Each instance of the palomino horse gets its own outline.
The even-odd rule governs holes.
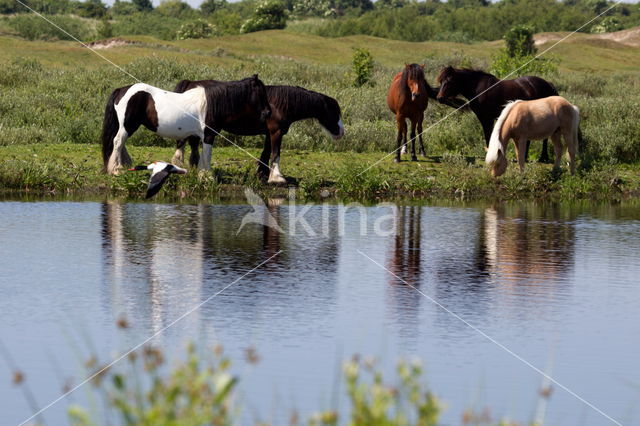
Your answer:
[[[292,123],[301,120],[313,118],[318,120],[322,127],[335,139],[341,138],[344,134],[344,128],[341,116],[341,110],[337,101],[329,96],[299,87],[291,86],[266,86],[266,93],[272,112],[271,116],[264,122],[255,116],[238,115],[235,119],[226,121],[222,129],[240,135],[265,135],[264,146],[258,165],[258,175],[264,178],[268,177],[268,183],[282,183],[286,181],[279,168],[282,137],[286,135]],[[204,80],[198,81],[182,80],[173,91],[180,93],[198,87],[214,87],[221,83],[214,80]],[[197,139],[189,138],[191,148],[190,165],[196,165],[199,157]],[[182,162],[184,157],[184,148],[186,141],[178,141],[176,153],[172,162]]]
[[[115,175],[121,167],[131,165],[131,159],[125,148],[125,142],[141,125],[163,137],[182,139],[193,136],[203,141],[204,158],[199,165],[201,169],[210,169],[211,150],[215,137],[230,118],[248,110],[252,112],[263,121],[271,115],[264,84],[255,76],[235,82],[230,82],[214,87],[198,87],[183,93],[174,93],[142,83],[115,89],[110,96],[105,111],[102,136],[102,152],[105,171]]]
[[[507,102],[515,100],[530,100],[553,96],[557,96],[558,92],[552,84],[541,78],[533,76],[527,76],[514,79],[501,81],[496,77],[483,71],[470,69],[456,69],[450,66],[441,70],[437,80],[441,87],[436,99],[443,101],[449,98],[461,95],[469,101],[470,108],[476,115],[482,126],[486,143],[488,147],[494,123],[501,112],[503,107]],[[548,163],[547,142],[545,138],[539,161]]]
[[[428,104],[428,98],[437,99],[438,89],[433,88],[426,82],[424,74],[424,65],[412,64],[406,64],[404,70],[396,74],[388,90],[387,97],[388,108],[396,115],[397,131],[398,129],[396,155],[394,161],[401,162],[401,152],[405,152],[407,143],[407,129],[406,118],[411,121],[411,161],[418,161],[415,150],[416,128],[418,133],[421,155],[426,156],[422,137],[424,114]],[[441,102],[455,108],[460,108],[465,102],[455,99],[445,99]]]
[[[521,171],[524,171],[525,163],[525,153],[527,141],[551,137],[554,146],[556,159],[554,167],[559,167],[564,149],[560,139],[563,137],[569,153],[569,161],[571,173],[575,173],[575,158],[578,148],[578,133],[580,118],[579,109],[560,96],[554,96],[536,100],[528,101],[517,100],[508,103],[498,118],[491,135],[489,146],[486,156],[486,163],[491,169],[492,175],[496,177],[502,175],[506,170],[507,166],[506,151],[509,140],[514,139],[518,161]]]

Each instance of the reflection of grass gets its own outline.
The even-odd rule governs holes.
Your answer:
[[[492,179],[479,159],[470,163],[462,157],[431,158],[417,162],[393,163],[389,156],[371,168],[366,169],[387,154],[381,152],[365,153],[334,153],[285,150],[282,159],[282,172],[296,179],[298,196],[309,198],[331,195],[340,198],[395,198],[425,196],[471,199],[486,198],[517,199],[530,198],[615,200],[640,193],[639,169],[636,165],[602,166],[580,171],[573,177],[564,171],[558,174],[548,165],[528,164],[524,174],[520,174],[516,164],[510,164],[507,174],[498,180]],[[78,144],[16,145],[0,147],[0,186],[4,191],[43,194],[107,195],[140,198],[144,193],[148,179],[147,172],[124,172],[119,176],[109,176],[101,173],[99,146]],[[255,176],[256,160],[234,147],[214,148],[212,173],[202,174],[193,171],[185,176],[173,176],[158,196],[170,199],[200,199],[212,197],[241,195],[243,186],[250,186],[265,195],[288,195],[288,188],[271,186],[260,183]],[[170,148],[133,146],[128,148],[136,164],[144,164],[156,160],[170,160],[174,151]],[[260,150],[249,149],[250,153],[257,157]]]

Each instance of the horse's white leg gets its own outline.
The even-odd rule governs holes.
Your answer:
[[[284,183],[287,181],[281,173],[279,168],[280,156],[279,154],[274,160],[272,164],[270,175],[268,181],[268,183]]]
[[[211,169],[212,144],[204,142],[203,147],[202,154],[200,158],[198,168],[202,170],[207,170],[207,171]]]
[[[181,143],[178,143],[176,150],[172,158],[171,162],[176,165],[181,166],[184,164],[184,153],[186,142],[181,141]]]
[[[130,164],[131,160],[128,154],[124,148],[124,144],[128,136],[128,135],[124,127],[121,127],[118,132],[114,138],[114,144],[113,151],[110,157],[107,167],[107,172],[110,174],[118,174],[119,170],[123,167],[123,161]],[[125,154],[123,159],[123,150]]]

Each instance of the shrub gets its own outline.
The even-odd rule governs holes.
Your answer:
[[[113,37],[113,28],[111,23],[107,16],[104,16],[100,21],[96,28],[98,37],[103,39]]]
[[[160,5],[156,7],[155,12],[165,16],[178,17],[182,16],[187,13],[192,11],[192,8],[186,3],[182,1],[178,0],[164,0]]]
[[[360,87],[368,83],[372,84],[371,78],[373,73],[374,63],[372,55],[368,50],[361,48],[357,48],[354,53],[352,62],[353,66],[353,71],[355,75],[354,86]]]
[[[253,17],[248,20],[242,25],[241,30],[242,33],[247,33],[271,29],[281,29],[285,27],[287,18],[286,11],[283,3],[276,0],[265,0],[258,5],[256,9]]]
[[[107,11],[106,5],[99,0],[85,0],[84,2],[80,3],[76,6],[76,13],[80,16],[88,18],[100,18],[106,15]]]
[[[176,34],[176,39],[181,40],[189,39],[208,38],[217,35],[216,27],[213,25],[201,19],[189,22],[182,25]]]
[[[60,30],[38,16],[27,14],[22,14],[9,19],[8,23],[20,36],[30,40],[73,40],[72,37]],[[82,40],[88,39],[93,37],[93,32],[83,20],[69,16],[47,16],[47,18],[63,29],[68,33]]]
[[[533,29],[524,25],[520,25],[514,27],[507,31],[504,37],[506,48],[506,53],[511,57],[518,57],[531,56],[537,53],[533,37],[534,33]]]
[[[109,8],[109,13],[114,16],[121,15],[130,15],[138,12],[139,11],[138,7],[134,4],[126,1],[116,0],[114,4]]]

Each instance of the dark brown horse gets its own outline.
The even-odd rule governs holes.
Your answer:
[[[527,76],[514,79],[501,81],[493,75],[480,70],[468,69],[457,69],[450,66],[441,70],[437,80],[440,85],[440,89],[436,99],[442,101],[460,95],[470,101],[469,106],[479,120],[483,128],[486,143],[488,147],[494,123],[504,107],[509,101],[518,100],[531,100],[559,95],[556,88],[549,82],[541,78],[533,76]],[[547,142],[546,138],[543,142],[542,152],[539,161],[548,163]]]
[[[388,90],[387,99],[388,108],[395,114],[398,133],[396,155],[394,161],[401,162],[401,153],[406,152],[407,138],[407,118],[411,123],[411,131],[410,136],[412,161],[417,161],[415,142],[417,136],[420,146],[420,155],[426,156],[422,135],[423,131],[424,112],[427,107],[429,98],[437,99],[438,88],[432,88],[426,81],[424,73],[424,65],[412,64],[407,64],[404,69],[395,76]],[[448,98],[441,102],[457,109],[464,104],[460,99]]]
[[[318,120],[321,125],[334,139],[338,139],[344,135],[344,128],[341,116],[341,110],[337,101],[326,95],[295,86],[266,86],[267,97],[272,111],[271,116],[264,122],[255,117],[246,117],[239,115],[236,120],[226,122],[223,129],[229,132],[240,135],[265,135],[264,147],[258,165],[258,174],[263,178],[268,178],[268,183],[283,183],[287,181],[279,171],[280,153],[282,139],[287,133],[292,123],[301,120],[313,118]],[[207,80],[195,81],[186,80],[179,82],[174,91],[180,93],[198,87],[205,87],[216,86],[220,82],[213,80]],[[197,139],[188,138],[191,149],[190,165],[194,165],[198,163],[199,156]],[[182,162],[184,148],[186,140],[178,141],[176,154],[173,161]]]

